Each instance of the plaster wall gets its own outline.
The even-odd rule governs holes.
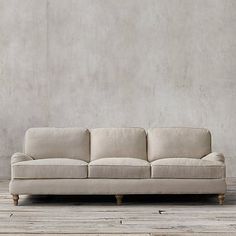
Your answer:
[[[139,126],[144,128],[164,126],[180,126],[205,127],[211,130],[213,138],[213,150],[223,152],[229,159],[236,155],[236,32],[236,1],[232,0],[122,0],[0,0],[0,178],[10,177],[10,157],[13,152],[21,151],[24,133],[29,127],[48,126],[113,127]]]

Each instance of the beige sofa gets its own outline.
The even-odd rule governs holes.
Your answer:
[[[18,205],[19,194],[76,194],[80,195],[99,194],[115,195],[119,205],[122,201],[122,196],[128,194],[217,194],[219,203],[223,204],[226,189],[224,155],[217,153],[211,152],[211,136],[209,130],[194,128],[152,128],[147,133],[141,128],[100,128],[91,130],[80,128],[32,128],[27,131],[25,136],[24,153],[15,153],[11,159],[12,176],[9,188],[14,200],[14,204]]]

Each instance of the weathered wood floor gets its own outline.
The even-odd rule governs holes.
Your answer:
[[[172,196],[167,195],[157,196],[124,196],[124,205],[116,206],[114,196],[20,196],[19,206],[14,206],[11,197],[8,192],[8,181],[0,181],[0,235],[41,235],[76,235],[80,234],[85,235],[114,235],[162,235],[236,235],[236,178],[230,178],[228,181],[228,191],[226,197],[225,204],[221,206],[217,204],[216,196],[196,196],[192,195]]]

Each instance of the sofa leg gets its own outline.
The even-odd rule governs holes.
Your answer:
[[[219,194],[218,197],[218,201],[220,205],[223,205],[225,197],[225,194]]]
[[[123,195],[115,195],[117,203],[117,205],[121,205],[122,203]]]
[[[19,195],[15,194],[12,195],[14,204],[16,207],[18,205]]]

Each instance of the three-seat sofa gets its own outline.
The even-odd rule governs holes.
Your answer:
[[[153,128],[146,131],[141,128],[99,128],[90,130],[81,128],[31,128],[26,132],[23,153],[15,153],[11,159],[11,165],[12,175],[9,188],[14,200],[14,204],[18,205],[19,194],[24,194],[28,195],[39,194],[87,195],[91,194],[104,195],[116,195],[117,204],[121,204],[123,195],[130,194],[216,194],[220,204],[223,204],[226,189],[224,155],[211,151],[211,135],[208,130],[196,128]]]

